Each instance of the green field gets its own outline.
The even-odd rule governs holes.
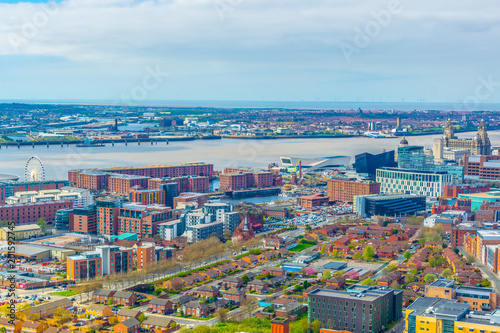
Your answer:
[[[53,292],[49,294],[55,295],[69,297],[80,294],[80,293],[75,291],[69,290],[65,291]]]
[[[303,251],[304,250],[313,246],[315,246],[312,244],[301,244],[294,246],[295,247],[289,249],[290,251],[299,252]]]

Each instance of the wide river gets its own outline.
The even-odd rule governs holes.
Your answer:
[[[354,138],[296,139],[262,140],[237,140],[233,139],[213,140],[199,140],[182,142],[158,143],[157,145],[130,143],[126,146],[122,144],[109,145],[99,148],[78,148],[73,145],[62,147],[55,145],[49,147],[39,146],[34,148],[30,146],[5,148],[4,145],[0,151],[0,174],[13,174],[24,178],[24,170],[26,162],[33,155],[38,156],[44,164],[46,179],[67,179],[67,171],[76,168],[100,168],[118,166],[138,166],[164,164],[177,164],[189,162],[205,162],[214,164],[217,171],[229,166],[248,166],[265,168],[270,163],[279,163],[279,156],[322,157],[339,155],[350,156],[354,162],[354,155],[365,152],[376,154],[382,151],[396,149],[401,138],[377,139],[361,137]],[[426,147],[432,147],[432,141],[437,135],[417,136],[408,138],[410,145],[422,145]],[[492,146],[500,145],[500,131],[491,131],[489,134]],[[457,134],[462,138],[475,136],[476,132]]]

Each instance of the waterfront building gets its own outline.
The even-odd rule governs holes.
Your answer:
[[[375,155],[369,153],[365,153],[359,154],[355,156],[355,162],[352,166],[359,175],[368,177],[375,178],[376,174],[376,169],[387,167],[397,167],[397,163],[395,160],[395,150],[387,151],[383,151],[382,153]]]
[[[89,190],[66,186],[59,189],[55,189],[36,191],[29,191],[15,192],[14,195],[9,197],[5,200],[7,204],[29,203],[49,201],[70,201],[73,203],[73,207],[84,207],[93,204],[93,196]]]
[[[96,200],[97,216],[97,233],[104,235],[117,235],[118,229],[118,219],[119,209],[122,205],[122,201],[118,198],[108,197],[110,198],[99,198]]]
[[[489,139],[484,121],[481,121],[476,138],[460,139],[454,134],[454,127],[449,119],[444,128],[444,134],[442,138],[435,139],[433,145],[433,152],[435,161],[440,162],[444,160],[444,149],[447,148],[453,150],[468,150],[471,155],[491,155],[491,144]]]
[[[426,154],[423,146],[410,146],[405,138],[400,143],[398,150],[398,168],[401,169],[427,171],[446,172],[452,175],[455,182],[462,182],[464,177],[464,167],[460,165],[446,164],[434,164],[434,156]]]
[[[261,188],[269,187],[278,185],[280,184],[275,183],[276,174],[270,171],[261,171],[259,172],[252,172],[224,173],[219,176],[220,180],[220,189],[225,190],[240,190],[250,188],[252,187]]]
[[[210,178],[206,176],[184,176],[180,177],[170,177],[156,178],[152,178],[148,180],[148,189],[162,189],[160,185],[169,184],[176,184],[178,193],[188,192],[192,192],[205,193],[209,192],[209,184]]]
[[[357,196],[355,199],[355,205],[352,209],[360,216],[364,218],[376,215],[385,216],[397,216],[410,214],[412,215],[426,210],[426,198],[422,195],[400,194],[395,194],[393,195],[373,195]]]
[[[149,177],[143,176],[123,174],[112,174],[108,179],[108,190],[113,193],[129,193],[134,187],[138,187],[143,189],[148,187],[148,181]]]
[[[327,195],[330,201],[346,202],[350,203],[354,202],[354,197],[359,195],[380,194],[380,183],[371,181],[367,181],[359,180],[352,178],[335,177],[327,180]]]
[[[193,176],[199,176],[214,177],[213,164],[196,162],[178,165],[161,165],[138,167],[118,167],[106,169],[82,170],[72,170],[68,171],[68,179],[70,183],[76,184],[76,187],[83,188],[87,188],[97,190],[107,188],[107,179],[110,173],[115,174],[123,174],[140,176],[152,178],[172,177]]]
[[[452,175],[446,172],[436,171],[421,171],[393,168],[377,169],[377,182],[381,184],[380,191],[383,194],[396,193],[400,193],[422,195],[429,197],[439,197],[443,196],[444,190],[444,186],[452,183]]]
[[[392,322],[399,320],[402,316],[403,291],[379,286],[371,286],[353,285],[345,291],[326,289],[317,289],[308,293],[308,302],[309,306],[308,321],[320,320],[323,328],[339,330],[344,330],[356,333],[375,333],[384,332]]]
[[[143,205],[134,203],[132,204],[125,204],[118,209],[117,224],[117,234],[132,233],[136,233],[140,239],[151,237],[158,233],[158,224],[172,220],[176,218],[171,208],[163,205]]]
[[[319,193],[315,193],[313,194],[299,197],[298,199],[299,203],[300,206],[304,208],[309,208],[322,206],[329,203],[329,198],[324,195],[325,194]]]
[[[69,209],[64,209],[58,210],[55,216],[54,223],[55,228],[56,230],[65,231],[69,231],[70,229],[70,224],[71,214],[73,213],[73,209]]]

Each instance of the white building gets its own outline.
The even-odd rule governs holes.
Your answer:
[[[6,203],[9,204],[30,203],[48,201],[69,201],[73,202],[73,208],[80,207],[86,207],[93,204],[94,200],[90,190],[77,188],[67,186],[69,187],[64,187],[59,190],[57,189],[50,190],[32,191],[15,192],[13,196],[6,198]]]
[[[424,195],[427,197],[441,197],[444,193],[444,185],[452,184],[452,175],[445,172],[419,171],[393,168],[376,169],[376,181],[381,184],[380,190],[382,194],[398,193]]]

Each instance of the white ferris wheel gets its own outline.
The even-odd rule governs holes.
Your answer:
[[[38,181],[45,180],[45,173],[43,164],[39,157],[35,156],[31,156],[27,161],[25,166],[24,175],[25,181]]]

